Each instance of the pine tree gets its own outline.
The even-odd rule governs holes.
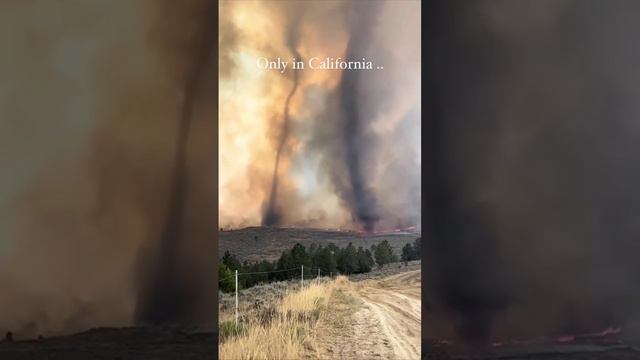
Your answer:
[[[285,272],[280,270],[290,269],[294,267],[293,262],[290,251],[285,250],[282,253],[277,263],[277,270],[281,271],[275,274],[275,278],[279,280],[285,280],[289,278],[290,274],[289,272]]]
[[[371,271],[374,264],[374,261],[369,250],[365,250],[361,247],[359,247],[357,251],[358,267],[359,272],[362,273],[370,272]]]
[[[312,259],[312,268],[319,268],[323,274],[328,274],[336,271],[336,255],[335,257],[328,247],[319,247],[315,253]]]
[[[347,247],[340,250],[337,259],[337,267],[340,272],[344,274],[350,274],[358,272],[359,268],[358,265],[357,252],[355,248],[352,243],[349,243]]]
[[[235,274],[231,272],[227,266],[221,263],[219,266],[218,279],[219,277],[219,290],[223,292],[230,292],[235,290],[235,280],[234,278]]]
[[[393,250],[391,246],[386,239],[379,244],[375,248],[374,253],[376,262],[380,268],[386,264],[397,261],[397,257],[394,255]]]
[[[292,249],[291,252],[292,261],[293,267],[299,267],[303,265],[309,269],[311,265],[311,260],[304,246],[298,243],[296,243]]]
[[[222,258],[222,262],[230,271],[240,270],[242,266],[239,260],[227,250],[224,254]]]
[[[407,243],[402,249],[401,260],[403,262],[407,265],[408,261],[411,261],[415,259],[415,250],[411,243]]]
[[[418,237],[414,242],[413,249],[414,247],[415,256],[415,260],[417,260],[421,259],[421,237]]]

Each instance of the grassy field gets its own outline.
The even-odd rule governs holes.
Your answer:
[[[233,307],[220,303],[220,338],[219,353],[220,359],[240,359],[263,360],[316,358],[315,328],[325,311],[327,302],[331,296],[336,282],[344,281],[342,277],[332,281],[312,281],[301,289],[293,283],[283,293],[272,295],[270,299],[271,303],[243,301],[239,323],[235,325]],[[267,291],[275,289],[271,286]]]
[[[339,275],[336,279],[322,278],[308,280],[302,289],[299,281],[278,282],[260,285],[239,291],[239,326],[234,325],[235,294],[220,294],[220,339],[219,354],[221,359],[249,359],[253,360],[280,359],[365,359],[378,358],[403,360],[419,358],[420,310],[420,262],[413,262],[407,265],[396,263],[373,271],[358,279]]]

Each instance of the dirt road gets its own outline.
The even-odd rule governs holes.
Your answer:
[[[394,359],[401,360],[420,359],[421,310],[420,289],[421,272],[417,270],[398,274],[377,280],[370,280],[354,283],[346,281],[339,283],[329,303],[329,310],[319,326],[317,340],[319,357],[325,359]]]
[[[364,283],[359,292],[365,304],[371,308],[381,324],[383,332],[390,341],[396,359],[420,359],[421,331],[421,291],[420,286],[421,272],[418,270],[390,276],[381,280]]]

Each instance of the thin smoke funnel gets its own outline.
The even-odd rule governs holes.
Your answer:
[[[181,277],[179,271],[179,256],[181,248],[187,240],[185,233],[185,211],[188,181],[187,152],[193,120],[193,115],[197,93],[204,76],[213,49],[215,45],[209,24],[202,22],[195,40],[194,62],[185,83],[183,105],[180,113],[171,178],[171,183],[168,196],[166,217],[163,226],[157,257],[151,264],[149,283],[142,285],[137,311],[137,320],[143,323],[159,324],[187,322],[189,313],[192,309],[193,289],[188,288],[193,285]],[[203,10],[212,14],[211,8],[205,6]],[[205,15],[203,19],[210,18]]]
[[[293,83],[292,88],[285,101],[283,114],[283,118],[280,137],[276,152],[276,157],[271,184],[271,189],[263,219],[263,225],[270,226],[279,225],[282,217],[281,211],[278,207],[277,201],[278,191],[278,173],[281,156],[290,132],[290,103],[292,98],[296,93],[299,83],[299,69],[293,69]],[[303,61],[302,57],[296,48],[298,44],[300,16],[295,16],[293,21],[289,28],[287,36],[287,45],[293,56],[294,61]]]

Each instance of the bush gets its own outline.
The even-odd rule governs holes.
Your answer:
[[[221,342],[222,342],[230,338],[243,335],[248,330],[246,326],[240,322],[236,325],[234,320],[224,321],[224,322],[220,323],[219,328],[219,338]]]

